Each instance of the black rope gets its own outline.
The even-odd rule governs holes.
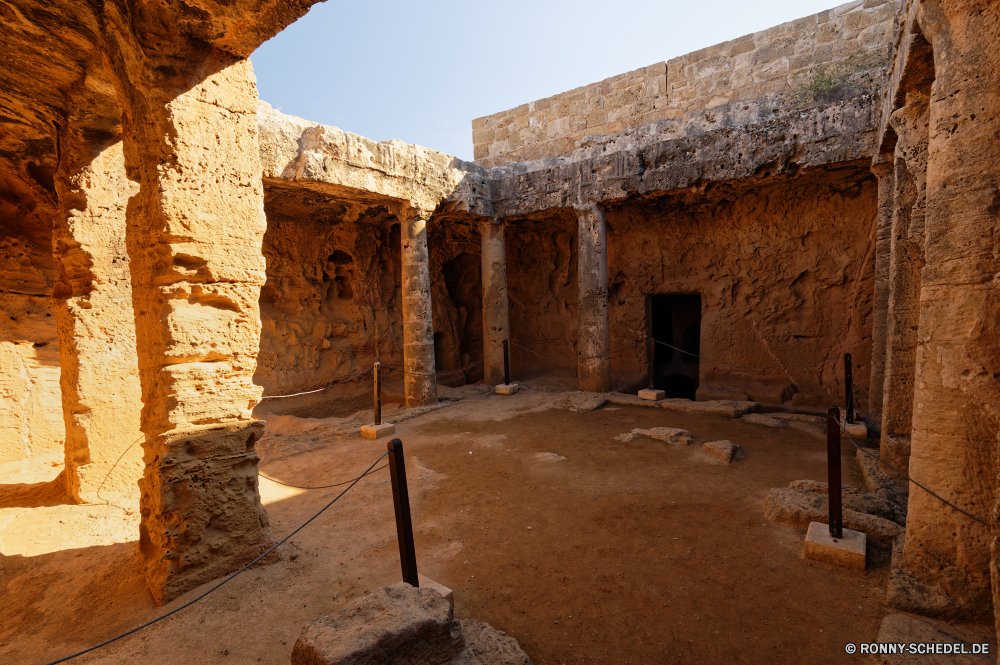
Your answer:
[[[684,350],[665,343],[659,340],[655,340],[656,343],[667,347],[688,355],[713,363],[725,365],[738,368],[751,369],[763,369],[782,368],[800,366],[813,365],[827,362],[831,360],[835,361],[841,359],[838,357],[828,357],[822,360],[797,363],[761,366],[755,365],[741,365],[707,358]]]
[[[339,483],[323,486],[297,486],[284,483],[259,472],[260,476],[274,483],[290,488],[307,490],[326,489],[341,486],[359,480],[364,477],[387,467],[389,465],[387,464],[368,472],[357,478]]]
[[[339,382],[314,390],[290,394],[263,396],[261,400],[291,397],[316,393],[341,385],[367,373],[373,371],[374,367],[370,367],[355,374]]]
[[[461,369],[443,373],[423,373],[409,372],[393,366],[386,366],[387,371],[393,371],[412,376],[433,377],[437,378],[447,376],[464,372],[482,363],[502,348],[502,345],[495,348],[483,358]]]
[[[885,461],[867,449],[859,446],[847,431],[843,423],[839,424],[842,431],[852,443],[856,449],[861,451],[873,458],[879,463],[884,464],[903,476],[910,482],[922,489],[944,503],[977,522],[978,522],[989,528],[990,526],[987,522],[959,507],[915,480],[906,473],[902,471],[893,465]]]
[[[166,618],[188,607],[201,600],[252,566],[286,542],[293,536],[318,517],[352,488],[362,478],[366,475],[388,454],[388,450],[370,466],[367,471],[352,482],[352,484],[305,522],[261,555],[224,579],[209,590],[179,607],[137,627],[110,639],[66,657],[51,662],[46,665],[55,665],[72,659],[100,648],[145,628]]]
[[[541,354],[533,350],[516,343],[510,341],[510,345],[521,349],[542,358],[552,360],[575,361],[602,358],[606,358],[610,359],[610,354],[606,355],[597,355],[582,357],[554,357]]]

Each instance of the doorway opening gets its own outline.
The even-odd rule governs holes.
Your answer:
[[[659,343],[653,345],[653,387],[664,391],[667,398],[681,398],[695,400],[699,382],[700,325],[701,321],[701,296],[696,294],[650,295],[650,321],[652,337]]]

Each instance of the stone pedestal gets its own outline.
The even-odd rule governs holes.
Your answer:
[[[505,380],[503,349],[497,350],[509,336],[509,305],[507,284],[504,227],[502,220],[491,219],[483,221],[480,225],[481,236],[484,349],[484,383],[491,385],[501,384]]]
[[[436,369],[433,332],[433,307],[431,297],[427,235],[427,218],[401,219],[403,324],[404,368],[404,384],[406,405],[411,408],[430,405],[437,403],[437,395],[435,373]]]
[[[638,396],[640,399],[652,401],[658,401],[665,398],[665,391],[656,389],[647,389],[638,390]]]
[[[609,392],[611,388],[610,371],[610,334],[608,288],[607,230],[603,207],[593,203],[576,207],[578,226],[578,308],[578,390],[593,392]]]
[[[812,521],[809,526],[805,541],[805,558],[862,570],[866,567],[866,541],[867,537],[864,533],[843,528],[841,538],[833,538],[829,531],[829,525]]]
[[[383,423],[378,425],[374,425],[363,426],[360,430],[362,437],[369,439],[375,440],[381,437],[387,436],[395,433],[395,425],[391,423]]]
[[[519,388],[519,384],[500,384],[494,387],[495,394],[501,395],[508,396],[512,395],[518,392]]]

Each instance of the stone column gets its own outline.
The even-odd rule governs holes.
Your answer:
[[[144,558],[147,582],[157,602],[165,602],[194,587],[235,570],[266,551],[275,542],[259,496],[255,444],[265,425],[250,415],[262,392],[252,381],[261,332],[259,293],[265,281],[263,191],[257,129],[257,95],[251,62],[220,51],[195,51],[185,51],[186,72],[137,57],[130,53],[112,53],[120,79],[126,165],[129,177],[139,182],[140,192],[127,205],[127,236],[143,405],[141,426],[146,438],[141,500],[140,548]]]
[[[607,392],[611,390],[610,363],[610,333],[608,289],[607,232],[604,210],[600,204],[591,203],[576,207],[578,219],[578,294],[578,389],[582,391]]]
[[[913,414],[913,387],[917,345],[917,325],[920,309],[920,270],[924,264],[924,225],[925,185],[927,178],[927,142],[928,98],[920,93],[908,93],[905,105],[891,115],[890,122],[898,137],[894,161],[895,183],[889,275],[888,325],[886,331],[885,377],[882,399],[882,459],[902,470],[907,471],[910,455],[910,432]]]
[[[412,408],[437,403],[436,381],[434,376],[436,369],[433,329],[433,308],[431,293],[427,236],[427,224],[430,214],[415,215],[411,213],[401,220],[401,244],[403,319],[404,370],[409,373],[404,375],[406,405]]]
[[[870,430],[882,432],[883,387],[885,375],[886,349],[888,318],[888,307],[890,292],[890,267],[894,190],[894,171],[892,158],[880,157],[881,161],[877,161],[872,167],[872,171],[878,179],[878,200],[875,248],[875,268],[873,301],[872,354],[868,408],[868,425]]]
[[[54,219],[53,248],[59,271],[53,294],[59,339],[61,397],[66,431],[65,444],[67,489],[77,502],[138,506],[138,480],[142,475],[142,451],[140,425],[141,400],[128,257],[126,249],[126,204],[139,188],[127,179],[120,136],[104,136],[102,140],[88,139],[75,124],[69,124],[59,135],[60,164],[55,181],[61,209]]]
[[[988,524],[982,525],[911,485],[904,548],[890,579],[889,601],[923,613],[962,620],[994,619],[990,606],[1000,599],[1000,545],[997,540],[998,447],[1000,436],[1000,264],[997,240],[1000,211],[997,177],[1000,160],[996,139],[1000,129],[997,101],[1000,97],[1000,69],[995,48],[990,46],[997,32],[984,31],[982,26],[1000,23],[1000,9],[995,2],[973,1],[961,4],[923,3],[918,14],[921,27],[933,48],[934,78],[930,95],[928,163],[926,186],[926,264],[921,274],[921,300],[909,469],[912,476]]]
[[[506,267],[505,240],[505,225],[501,219],[487,219],[480,223],[481,241],[484,345],[484,353],[487,357],[484,363],[484,382],[488,385],[496,385],[504,383],[504,361],[502,349],[494,352],[499,347],[509,338],[509,306]]]

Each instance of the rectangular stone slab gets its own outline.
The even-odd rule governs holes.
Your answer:
[[[811,522],[809,526],[805,541],[805,558],[844,566],[861,570],[865,570],[866,558],[866,534],[844,528],[842,538],[833,538],[830,533],[828,524],[816,522]]]

